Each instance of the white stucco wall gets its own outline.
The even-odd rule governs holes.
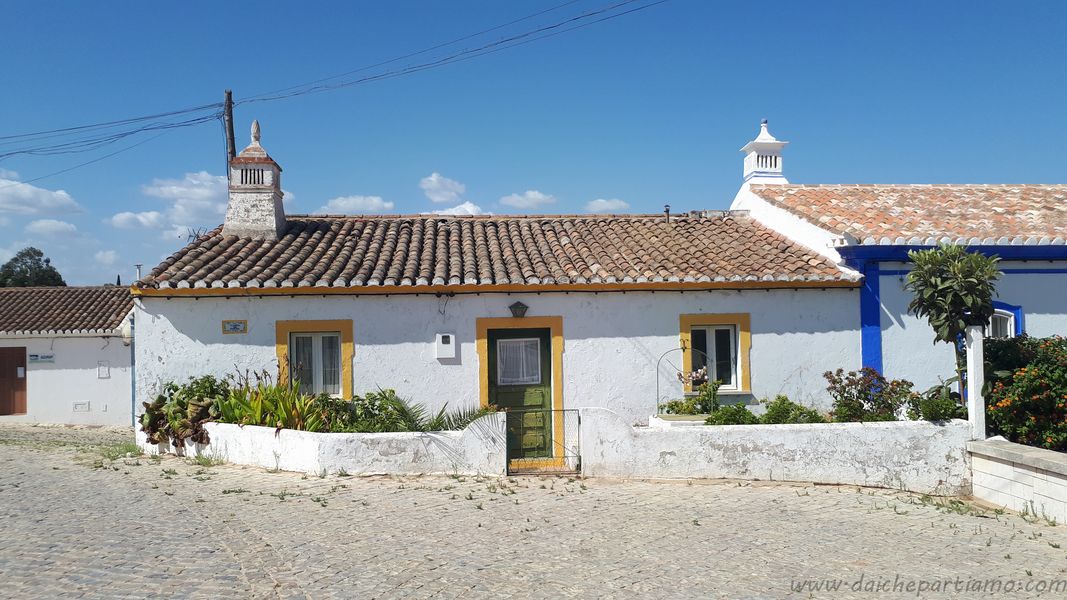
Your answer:
[[[882,275],[880,281],[883,370],[886,377],[909,380],[916,384],[916,389],[922,390],[954,375],[953,351],[950,345],[943,343],[933,344],[933,332],[925,320],[908,314],[907,307],[912,297],[911,293],[904,290],[904,275]],[[1022,306],[1027,333],[1034,336],[1067,335],[1067,273],[1047,274],[1025,274],[1011,273],[1010,269],[1064,268],[1063,264],[1006,261],[1001,263],[1000,268],[1008,271],[997,284],[998,294],[995,299],[1009,304]],[[881,267],[887,270],[905,270],[908,265],[888,263]]]
[[[123,344],[121,337],[23,337],[19,338],[0,338],[0,347],[26,347],[27,354],[44,353],[54,354],[54,362],[27,362],[27,413],[23,415],[0,416],[0,422],[20,422],[95,425],[131,425],[131,349]],[[98,367],[102,360],[109,365],[105,377],[101,377]],[[74,411],[75,403],[89,403],[86,411]]]
[[[957,420],[942,424],[906,421],[871,423],[851,423],[662,427],[632,427],[609,410],[583,409],[581,448],[583,475],[622,478],[730,478],[863,485],[942,495],[970,494],[970,475],[966,448],[971,429],[966,421]]]
[[[137,431],[137,442],[147,454],[180,453],[190,456],[200,455],[224,462],[306,473],[336,473],[342,471],[355,475],[382,474],[472,474],[505,475],[505,422],[503,412],[479,418],[462,431],[414,433],[321,433],[221,423],[204,424],[209,436],[209,444],[189,444],[180,451],[168,444],[149,444],[143,432]]]
[[[136,329],[138,406],[158,391],[161,382],[205,374],[223,375],[243,369],[276,371],[275,322],[279,320],[320,319],[352,319],[354,323],[354,392],[360,394],[380,387],[396,389],[399,394],[435,409],[447,402],[450,407],[477,405],[479,394],[479,368],[475,345],[477,317],[509,317],[508,305],[518,300],[530,306],[528,316],[562,316],[565,345],[563,356],[564,402],[566,408],[598,406],[613,408],[631,423],[644,422],[656,407],[657,360],[665,352],[678,347],[680,313],[750,313],[752,332],[751,369],[754,398],[784,393],[796,401],[826,409],[830,407],[822,372],[840,367],[854,369],[860,366],[858,290],[852,289],[803,290],[533,294],[487,294],[437,298],[433,296],[311,296],[240,298],[144,298],[137,300]],[[674,366],[681,366],[681,352],[674,352],[664,361],[659,377],[663,397],[681,396]],[[457,335],[458,358],[438,361],[433,352],[434,334],[440,331]],[[248,334],[222,335],[221,320],[248,319]]]
[[[924,422],[852,423],[750,426],[633,427],[612,410],[600,408],[581,409],[580,447],[582,474],[591,477],[668,479],[673,478],[795,481],[873,486],[943,495],[970,494],[970,474],[966,444],[971,431],[966,420],[939,424]],[[478,474],[501,475],[505,473],[506,442],[504,414],[483,416],[462,431],[425,433],[388,433],[370,434],[318,433],[216,423],[205,424],[211,442],[203,445],[189,445],[182,452],[188,456],[201,455],[226,462],[307,473],[392,474]],[[174,447],[148,444],[144,434],[138,431],[137,441],[147,453],[174,452]]]

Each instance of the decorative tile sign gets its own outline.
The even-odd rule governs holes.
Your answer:
[[[54,353],[38,353],[34,354],[29,354],[28,357],[29,362],[34,363],[54,363],[55,359]]]
[[[222,334],[246,334],[248,330],[248,320],[222,320]]]

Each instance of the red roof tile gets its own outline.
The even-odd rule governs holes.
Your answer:
[[[276,242],[222,235],[220,227],[168,258],[136,286],[144,288],[238,288],[322,286],[356,288],[449,285],[557,285],[599,283],[638,284],[647,282],[818,281],[852,281],[852,276],[822,257],[750,219],[745,212],[672,216],[669,224],[662,216],[520,216],[496,217],[404,216],[301,216],[288,218],[288,231]]]
[[[751,191],[772,204],[790,211],[818,226],[863,244],[935,244],[941,241],[970,244],[1001,245],[1029,243],[1063,244],[1067,238],[1067,185],[753,185]]]
[[[15,287],[11,288],[0,288],[0,332],[7,334],[70,333],[102,333],[115,331],[132,308],[133,303],[129,288],[124,287]]]

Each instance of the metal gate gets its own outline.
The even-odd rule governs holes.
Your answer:
[[[507,471],[508,475],[529,474],[581,474],[580,435],[580,413],[578,409],[507,409],[506,415],[507,449]]]

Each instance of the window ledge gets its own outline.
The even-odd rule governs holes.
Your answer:
[[[745,390],[719,390],[717,396],[751,396],[753,392]],[[683,397],[696,397],[700,395],[699,392],[685,392]]]

